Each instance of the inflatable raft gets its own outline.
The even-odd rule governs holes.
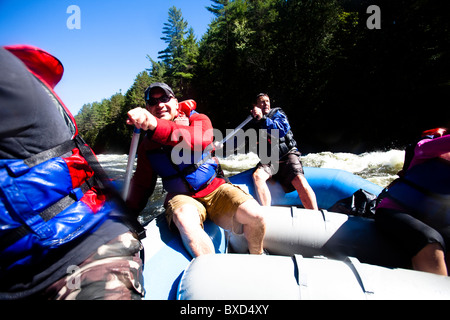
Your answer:
[[[191,259],[178,234],[168,229],[164,216],[160,216],[147,226],[147,237],[144,241],[145,254],[144,280],[146,291],[145,299],[298,299],[450,299],[450,278],[404,269],[410,267],[409,259],[375,228],[374,220],[327,211],[337,202],[349,197],[361,189],[376,195],[381,192],[382,188],[343,170],[315,168],[305,168],[305,174],[317,197],[320,211],[304,210],[296,192],[286,194],[278,183],[270,183],[274,207],[267,207],[266,216],[267,227],[264,245],[270,256],[249,256],[245,238],[225,231],[210,221],[205,222],[205,231],[210,235],[218,254]],[[255,196],[250,170],[229,178],[231,182],[245,188]]]

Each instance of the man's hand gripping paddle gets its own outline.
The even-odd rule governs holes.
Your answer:
[[[140,134],[141,130],[135,127],[134,130],[129,152],[128,160],[127,165],[122,193],[122,198],[126,201],[128,197],[129,189],[135,160],[137,149],[139,142]],[[187,117],[189,117],[191,112],[196,109],[196,102],[193,100],[187,100],[179,103],[179,110],[186,114]]]

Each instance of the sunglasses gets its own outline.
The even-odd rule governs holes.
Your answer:
[[[172,98],[173,97],[166,95],[164,95],[158,98],[151,97],[147,97],[146,102],[147,102],[149,106],[154,106],[159,104],[160,103],[168,103]]]

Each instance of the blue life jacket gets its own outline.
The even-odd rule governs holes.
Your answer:
[[[404,177],[398,179],[387,191],[387,196],[412,212],[415,217],[435,228],[441,228],[450,225],[450,163],[440,158],[435,158],[413,167],[406,171]]]
[[[25,160],[16,159],[0,160],[0,250],[1,272],[17,265],[25,265],[37,262],[44,256],[90,230],[108,215],[112,208],[105,202],[97,212],[93,212],[92,208],[80,200],[91,187],[93,182],[86,179],[79,187],[73,188],[72,177],[65,159],[60,156],[52,156],[56,153],[66,153],[76,146],[74,141],[70,141],[51,150],[52,152],[47,151]]]
[[[212,155],[212,147],[209,151],[208,148],[201,152],[182,148],[178,146],[174,147],[168,146],[161,146],[160,148],[147,151],[147,157],[153,169],[162,179],[164,189],[170,193],[185,194],[192,194],[206,187],[217,175],[220,170],[218,159]],[[178,159],[175,162],[171,159]]]
[[[119,218],[141,237],[143,229],[136,223],[129,221],[123,216],[123,206],[104,193],[111,188],[104,185],[105,180],[101,181],[99,176],[104,175],[97,162],[87,161],[94,155],[78,136],[52,149],[43,152],[25,160],[15,159],[0,160],[0,273],[5,272],[19,266],[36,264],[46,256],[77,238],[92,233],[99,224],[107,218]],[[79,150],[86,155],[80,156],[77,151],[74,156],[62,157],[72,150]],[[71,162],[76,162],[74,171],[69,168]],[[74,186],[74,181],[79,186]],[[76,174],[81,171],[81,175]]]
[[[278,121],[278,125],[276,127],[280,130],[279,137],[279,154],[280,158],[281,158],[294,148],[297,148],[297,143],[294,138],[287,116],[281,108],[275,108],[270,110],[270,111],[265,117],[266,122],[265,125],[266,128],[268,124],[272,124],[276,121],[274,120]],[[268,127],[268,133],[270,134],[271,130]]]

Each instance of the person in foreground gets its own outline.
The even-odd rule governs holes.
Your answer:
[[[213,130],[209,118],[188,108],[183,110],[170,87],[163,83],[154,83],[145,91],[146,108],[137,108],[129,111],[127,123],[148,132],[139,147],[137,168],[131,182],[127,204],[133,211],[140,212],[145,206],[149,197],[153,192],[158,174],[162,179],[164,189],[169,192],[166,201],[166,217],[169,225],[174,224],[178,229],[185,246],[193,257],[216,252],[212,242],[203,228],[203,222],[208,217],[220,227],[245,236],[251,254],[263,254],[263,239],[265,232],[265,221],[260,206],[252,197],[237,187],[224,181],[218,161],[212,154]]]
[[[311,209],[318,210],[317,200],[314,192],[304,175],[302,164],[300,160],[301,154],[297,148],[297,144],[295,140],[287,117],[281,108],[277,108],[271,109],[270,97],[266,94],[262,93],[256,96],[256,103],[252,108],[251,113],[254,119],[252,126],[261,129],[267,130],[269,135],[271,130],[279,129],[279,152],[278,171],[276,171],[274,166],[271,162],[267,163],[260,162],[257,166],[253,176],[257,194],[261,204],[265,206],[271,206],[271,196],[270,191],[267,185],[267,179],[273,178],[281,183],[286,192],[297,190],[298,194],[303,205],[306,209]]]
[[[119,300],[140,299],[144,296],[141,256],[142,245],[138,238],[139,224],[126,220],[124,203],[116,205],[113,195],[109,193],[103,184],[99,165],[90,149],[78,135],[73,118],[52,90],[62,77],[63,68],[58,60],[44,51],[31,46],[12,46],[0,49],[0,281],[0,300],[29,299],[83,300],[104,299]]]
[[[395,239],[407,252],[411,256],[413,269],[448,276],[450,235],[450,137],[448,129],[439,128],[426,131],[422,134],[421,140],[406,149],[404,168],[399,174],[400,178],[391,183],[382,194],[382,199],[376,210],[375,219],[376,225]]]

